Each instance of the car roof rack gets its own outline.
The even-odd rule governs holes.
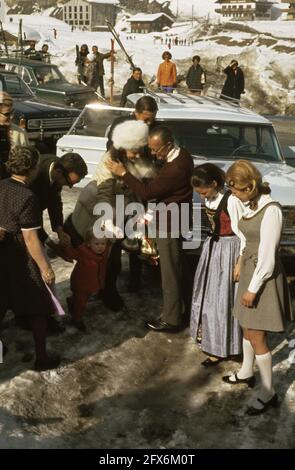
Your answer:
[[[143,89],[143,93],[151,95],[158,103],[169,103],[163,96],[176,101],[182,104],[186,104],[188,99],[199,104],[205,104],[206,101],[210,101],[218,106],[224,106],[229,107],[240,108],[240,100],[226,96],[216,91],[213,91],[202,96],[197,96],[191,95],[188,91],[175,89],[177,93],[169,93],[165,91],[161,90],[159,92],[155,92],[151,90],[147,87],[140,87]],[[183,96],[187,99],[185,100],[175,94]]]

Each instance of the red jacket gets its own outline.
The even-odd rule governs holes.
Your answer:
[[[76,248],[68,248],[65,250],[67,255],[78,261],[77,262],[71,274],[71,284],[72,290],[81,290],[92,293],[98,292],[104,288],[105,279],[107,262],[110,251],[110,246],[108,244],[103,254],[95,254],[85,243]]]

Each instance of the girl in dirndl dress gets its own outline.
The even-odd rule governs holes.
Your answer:
[[[270,197],[270,189],[267,183],[262,182],[262,176],[256,167],[247,160],[239,160],[230,167],[227,173],[227,180],[233,194],[241,200],[247,206],[243,216],[239,223],[239,227],[246,239],[246,244],[240,268],[240,280],[233,313],[243,329],[243,363],[241,369],[233,375],[222,377],[225,382],[231,384],[245,383],[252,388],[255,384],[255,380],[253,367],[255,358],[261,380],[261,386],[253,398],[253,402],[246,412],[249,416],[258,415],[278,405],[278,397],[273,387],[272,356],[267,343],[267,332],[280,332],[284,330],[286,318],[291,318],[291,312],[287,282],[279,255],[279,247],[282,229],[282,213],[281,206]]]
[[[239,218],[242,216],[243,206],[239,200],[233,196],[230,191],[224,191],[225,175],[220,168],[210,163],[206,163],[195,168],[193,172],[192,183],[194,189],[205,201],[205,208],[211,227],[211,232],[204,243],[195,275],[192,300],[190,329],[193,340],[197,340],[198,332],[201,325],[201,348],[208,356],[206,360],[201,363],[205,366],[212,366],[227,358],[241,353],[241,330],[237,321],[232,315],[232,310],[234,303],[235,290],[239,260],[244,246],[244,239],[237,226]]]

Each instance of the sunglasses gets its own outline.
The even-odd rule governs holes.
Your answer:
[[[0,112],[0,114],[6,117],[10,117],[13,113],[13,109],[12,111],[4,113],[2,112]]]

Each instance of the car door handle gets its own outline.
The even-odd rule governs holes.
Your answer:
[[[63,152],[67,152],[65,151],[69,152],[73,152],[73,149],[71,148],[67,148],[61,147],[61,151]]]

